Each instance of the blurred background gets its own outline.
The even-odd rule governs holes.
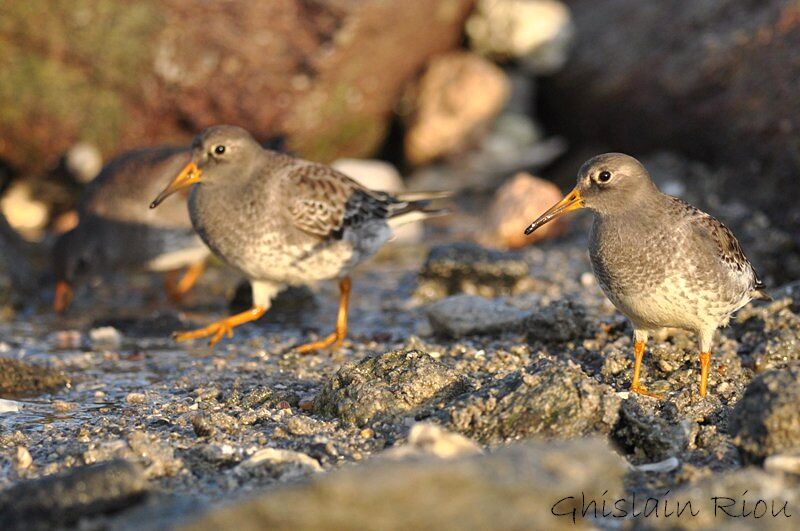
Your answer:
[[[501,248],[525,245],[519,230],[569,186],[581,162],[595,153],[611,150],[628,152],[644,159],[667,192],[686,197],[731,224],[766,279],[781,282],[800,277],[798,183],[800,102],[796,94],[800,70],[800,6],[785,0],[675,0],[643,3],[636,0],[441,0],[425,2],[398,0],[286,0],[258,2],[181,0],[126,2],[83,0],[68,2],[36,0],[5,4],[0,19],[0,209],[13,230],[3,227],[6,267],[20,284],[26,275],[19,268],[27,242],[41,242],[76,225],[79,193],[110,158],[131,149],[161,144],[185,145],[204,127],[222,122],[244,126],[264,142],[281,136],[287,150],[314,161],[378,158],[391,164],[368,172],[375,187],[455,188],[482,198],[473,208],[492,215],[471,237]],[[556,184],[514,175],[524,169]]]

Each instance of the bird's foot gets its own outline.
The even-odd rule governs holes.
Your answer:
[[[344,336],[340,336],[339,332],[333,332],[324,339],[317,341],[308,343],[295,347],[296,351],[301,354],[306,354],[312,352],[329,348],[334,351],[339,349],[342,345],[344,340]]]
[[[227,318],[200,329],[184,332],[177,332],[172,335],[176,341],[181,342],[204,337],[212,336],[209,342],[210,347],[214,345],[227,335],[229,339],[233,337],[233,327]]]
[[[663,399],[663,394],[654,393],[649,391],[643,386],[639,384],[632,384],[629,391],[645,396],[658,399]]]

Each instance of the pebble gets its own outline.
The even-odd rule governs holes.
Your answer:
[[[499,114],[510,94],[510,83],[504,72],[491,62],[475,54],[467,52],[451,52],[434,56],[416,85],[408,92],[412,108],[406,121],[407,130],[404,139],[404,147],[407,160],[413,165],[422,165],[444,156],[453,154],[465,147],[480,128],[485,126]]]
[[[18,446],[16,450],[15,463],[15,468],[18,470],[24,470],[30,467],[33,461],[28,449],[23,446]]]
[[[800,475],[800,454],[775,454],[767,457],[763,464],[764,469],[769,472],[785,472]]]
[[[636,466],[636,469],[641,472],[668,472],[677,469],[681,462],[675,457],[670,457],[666,459],[655,463],[650,463]]]
[[[132,404],[137,405],[145,404],[146,400],[146,395],[143,393],[135,392],[131,392],[126,395],[125,400],[128,404]]]
[[[0,414],[7,413],[15,413],[20,411],[21,407],[21,403],[12,400],[4,399],[0,398]]]
[[[407,444],[393,448],[382,455],[395,459],[400,459],[415,456],[427,455],[445,459],[469,455],[474,455],[482,453],[480,446],[474,441],[456,433],[451,432],[434,423],[420,422],[412,425],[409,434]]]
[[[108,326],[91,329],[89,333],[92,348],[96,350],[115,350],[119,349],[122,343],[122,335],[115,327]]]
[[[482,241],[485,245],[510,249],[522,247],[562,234],[567,226],[568,218],[564,217],[555,220],[529,235],[524,235],[524,229],[536,218],[561,199],[562,194],[559,188],[551,182],[521,171],[513,176],[497,190],[488,213],[488,234]]]

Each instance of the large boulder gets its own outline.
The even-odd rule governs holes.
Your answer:
[[[639,151],[667,147],[680,150],[698,159],[735,168],[732,185],[725,192],[747,198],[749,204],[771,205],[770,211],[783,222],[798,225],[800,216],[790,216],[777,205],[789,206],[795,198],[785,190],[795,189],[800,156],[797,146],[797,132],[800,128],[800,99],[796,98],[800,66],[796,59],[800,44],[800,9],[796,3],[779,0],[744,2],[739,0],[650,2],[635,0],[571,0],[569,4],[577,30],[573,55],[563,70],[541,89],[547,107],[561,110],[552,116],[560,130],[576,140],[599,141],[620,150]]]
[[[175,0],[126,3],[93,0],[79,6],[54,0],[36,0],[8,6],[0,23],[0,139],[0,157],[25,170],[51,166],[76,141],[92,141],[106,154],[131,147],[186,138],[203,127],[220,121],[245,126],[263,140],[279,131],[287,135],[290,149],[308,157],[327,161],[343,155],[362,156],[371,153],[382,139],[393,107],[405,85],[431,57],[458,45],[472,0],[441,0],[425,2],[398,0],[208,3],[200,0]]]

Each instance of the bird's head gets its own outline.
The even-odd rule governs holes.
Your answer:
[[[53,307],[56,313],[62,314],[72,302],[76,282],[92,273],[96,264],[102,257],[95,240],[85,233],[79,224],[79,226],[59,236],[52,250],[52,262],[56,283]]]
[[[214,185],[218,183],[229,183],[245,177],[248,169],[263,149],[246,130],[236,126],[220,125],[207,128],[195,138],[192,144],[191,158],[189,162],[163,191],[155,199],[149,207],[155,208],[168,197],[176,192],[196,184]]]
[[[568,212],[582,208],[586,208],[602,215],[611,215],[639,207],[640,202],[658,191],[644,166],[633,157],[619,153],[608,153],[596,156],[584,163],[578,173],[577,184],[573,190],[529,225],[525,231],[526,235],[552,220]]]

